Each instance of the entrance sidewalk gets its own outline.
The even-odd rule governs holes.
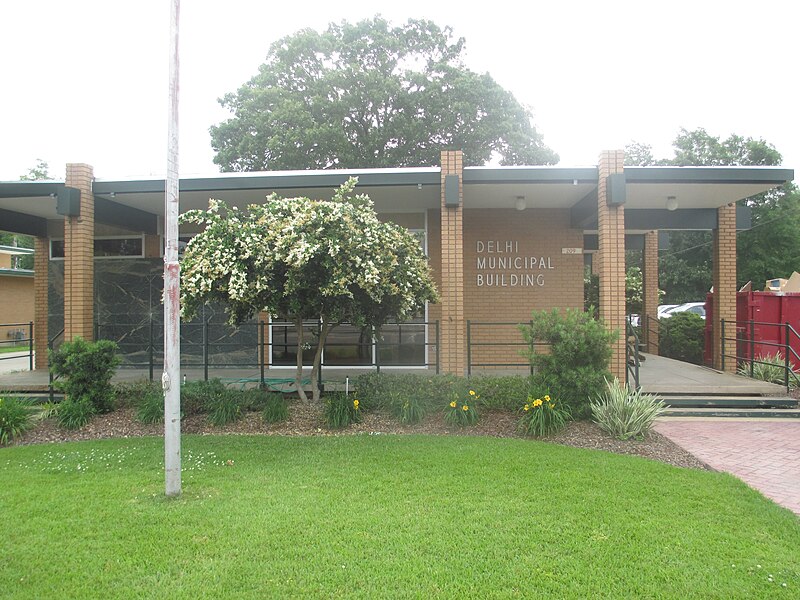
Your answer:
[[[779,504],[800,515],[800,423],[795,420],[735,419],[700,419],[699,418],[659,420],[654,429],[693,454],[714,469],[731,473]]]

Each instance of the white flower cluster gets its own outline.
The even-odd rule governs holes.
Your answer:
[[[239,321],[261,310],[283,315],[367,324],[379,324],[389,319],[405,319],[420,309],[426,301],[436,301],[436,294],[427,260],[413,235],[400,226],[379,222],[368,196],[352,196],[356,181],[352,179],[336,192],[332,201],[321,201],[304,198],[282,199],[272,194],[265,204],[249,206],[246,211],[232,210],[219,200],[210,200],[208,211],[189,211],[181,220],[202,225],[204,230],[190,241],[182,258],[182,307],[185,316],[190,316],[207,300],[221,300],[228,305],[233,322]]]

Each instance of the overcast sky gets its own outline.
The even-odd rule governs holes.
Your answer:
[[[466,38],[466,63],[473,71],[487,72],[532,110],[535,125],[565,165],[594,165],[601,150],[620,148],[634,140],[651,144],[657,157],[671,156],[671,142],[681,128],[706,128],[711,134],[726,137],[732,133],[768,140],[783,154],[785,166],[800,170],[800,134],[797,31],[800,24],[800,2],[765,0],[759,2],[694,0],[577,2],[573,0],[481,3],[406,0],[387,4],[357,0],[284,2],[264,0],[183,0],[181,10],[180,176],[216,173],[207,129],[228,116],[216,100],[254,76],[271,43],[304,27],[322,30],[331,22],[354,21],[380,14],[395,23],[426,17]],[[167,88],[169,0],[26,0],[0,3],[0,82],[0,180],[16,180],[40,158],[48,162],[53,176],[62,179],[66,162],[85,162],[94,166],[96,178],[107,179],[165,174],[166,165]]]

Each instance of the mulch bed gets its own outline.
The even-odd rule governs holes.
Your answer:
[[[191,415],[182,420],[181,431],[187,434],[213,435],[228,434],[293,436],[328,436],[372,433],[391,434],[478,435],[507,438],[520,437],[516,432],[516,416],[507,412],[483,412],[478,425],[470,428],[449,427],[439,415],[430,415],[419,424],[402,425],[388,415],[377,412],[365,413],[362,422],[341,430],[326,429],[320,406],[296,401],[289,404],[289,420],[278,424],[266,424],[259,413],[246,413],[240,420],[222,427],[215,427],[209,423],[204,415]],[[541,440],[547,442],[569,446],[643,457],[681,467],[704,469],[709,468],[694,456],[659,433],[652,431],[640,440],[622,441],[606,434],[592,422],[572,422],[559,434]],[[52,419],[39,423],[22,437],[16,440],[12,445],[23,445],[71,441],[163,435],[163,424],[145,425],[136,420],[134,410],[130,408],[123,408],[110,413],[96,416],[89,424],[77,430],[71,431],[60,428]]]

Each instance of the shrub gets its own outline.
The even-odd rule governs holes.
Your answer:
[[[539,437],[553,434],[563,429],[570,418],[570,412],[568,407],[562,404],[558,404],[549,394],[529,395],[527,401],[521,409],[521,416],[518,422],[518,431],[525,435]]]
[[[407,374],[370,373],[359,375],[355,381],[355,390],[364,410],[371,410],[377,408],[385,409],[397,414],[406,400],[415,407],[423,411],[436,410],[450,400],[453,390],[466,386],[464,379],[453,375]]]
[[[96,412],[110,412],[114,407],[115,394],[110,382],[115,369],[121,360],[116,354],[118,347],[114,342],[106,340],[88,342],[79,337],[72,341],[63,343],[58,350],[50,352],[50,364],[53,375],[59,378],[55,383],[55,387],[66,394],[68,400],[87,399]]]
[[[278,393],[269,393],[264,395],[266,396],[263,407],[262,414],[264,421],[268,423],[276,423],[285,421],[289,418],[288,406],[288,402],[282,394]]]
[[[659,354],[666,357],[696,364],[703,364],[704,338],[705,321],[699,315],[686,311],[675,314],[669,318],[660,320],[659,345]]]
[[[777,352],[776,354],[757,357],[752,366],[752,378],[771,383],[784,384],[786,380],[785,359],[781,353]],[[751,377],[751,366],[749,362],[742,362],[738,369],[738,374],[748,377]],[[796,379],[790,375],[789,382],[791,387],[795,387]]]
[[[97,412],[96,408],[88,396],[72,397],[68,396],[60,404],[58,412],[58,422],[61,427],[68,429],[77,429],[87,424]]]
[[[462,396],[457,393],[453,393],[451,402],[446,406],[444,414],[444,419],[446,423],[452,426],[474,426],[477,422],[479,418],[479,414],[477,410],[477,404],[480,397],[474,390],[470,389],[467,393]]]
[[[419,423],[424,417],[427,411],[425,406],[418,395],[414,394],[404,394],[394,390],[387,393],[386,399],[391,414],[403,424],[412,424]]]
[[[21,435],[31,427],[32,423],[32,414],[31,407],[17,398],[12,396],[0,396],[0,445],[5,445]]]
[[[241,415],[240,396],[236,393],[223,388],[222,392],[213,394],[206,399],[206,406],[208,410],[208,420],[215,426],[220,427],[239,419]]]
[[[164,423],[165,405],[164,394],[160,387],[156,387],[155,385],[151,385],[145,390],[137,400],[136,409],[136,415],[138,420],[145,424]]]
[[[646,394],[640,389],[631,392],[627,384],[622,384],[616,379],[607,383],[607,390],[604,394],[598,395],[597,400],[592,402],[591,407],[593,418],[602,430],[623,440],[642,436],[650,430],[655,419],[664,413],[665,407],[657,395]]]
[[[546,388],[566,406],[572,416],[576,418],[587,418],[590,413],[589,405],[591,397],[604,386],[606,380],[610,378],[608,367],[612,352],[612,344],[619,332],[609,332],[603,324],[588,313],[569,308],[562,315],[556,308],[551,311],[533,311],[531,323],[519,326],[525,340],[529,344],[534,342],[547,344],[549,348],[547,352],[537,351],[536,347],[527,353],[535,374],[532,379],[534,387]]]
[[[479,395],[479,406],[492,410],[503,410],[516,411],[526,398],[530,391],[531,382],[528,376],[501,376],[484,375],[471,378],[469,384]]]
[[[184,414],[188,416],[208,412],[215,403],[215,398],[227,394],[229,391],[219,379],[215,378],[208,381],[194,381],[188,382],[181,387],[181,407]]]
[[[331,428],[343,428],[353,423],[357,423],[361,422],[361,413],[362,409],[360,401],[354,397],[351,399],[347,394],[339,392],[325,394],[324,403],[324,414],[327,426]]]
[[[163,391],[160,382],[144,380],[118,383],[114,385],[116,402],[117,407],[131,407],[135,408],[139,406],[145,396],[155,391],[163,395]]]

